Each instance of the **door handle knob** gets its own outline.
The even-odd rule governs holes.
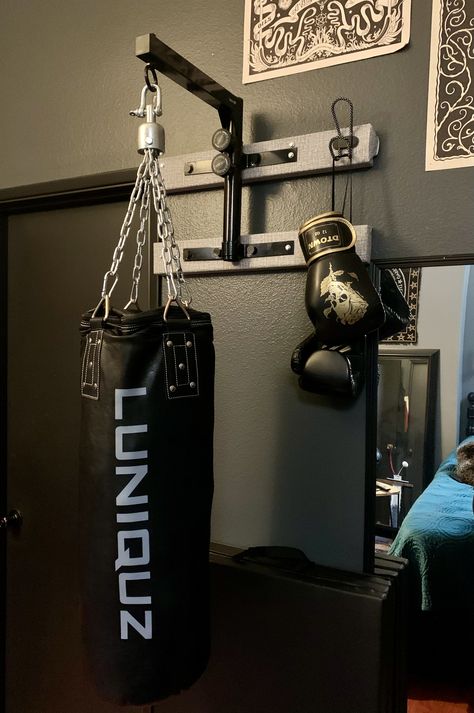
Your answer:
[[[23,517],[20,511],[14,509],[9,512],[8,515],[0,517],[0,529],[5,529],[9,527],[13,528],[18,527],[22,524]]]

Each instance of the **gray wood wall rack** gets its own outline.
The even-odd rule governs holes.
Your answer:
[[[204,274],[233,273],[245,271],[280,270],[299,269],[306,268],[306,263],[300,247],[297,231],[241,235],[241,244],[244,249],[244,257],[237,262],[231,262],[220,260],[219,255],[222,238],[178,240],[182,255],[183,271],[186,275]],[[367,225],[354,226],[357,234],[356,252],[364,262],[370,263],[372,228]],[[154,243],[154,273],[158,275],[165,275],[161,257],[161,247],[159,243]],[[204,252],[206,259],[198,259]],[[208,257],[213,252],[214,258]]]
[[[243,257],[238,261],[227,261],[220,258],[222,237],[186,240],[178,240],[182,253],[184,271],[187,275],[226,273],[254,270],[296,269],[305,267],[305,261],[300,248],[296,231],[242,235],[239,242],[243,247]],[[261,181],[284,180],[305,176],[328,174],[334,169],[329,144],[334,135],[332,130],[250,144],[243,147],[243,156],[255,157],[256,165],[242,169],[242,183],[247,186]],[[223,188],[225,180],[213,173],[210,166],[214,152],[208,151],[179,156],[163,157],[160,164],[168,194]],[[364,124],[353,128],[356,142],[353,152],[352,170],[372,167],[379,150],[379,139],[372,125]],[[356,251],[363,261],[369,263],[371,258],[372,227],[366,225],[355,226],[357,237]],[[163,275],[160,244],[154,244],[154,274]],[[349,161],[343,158],[336,163],[336,172],[349,169]],[[275,163],[259,162],[257,157],[274,156]],[[291,155],[288,161],[280,160],[284,151]]]
[[[329,150],[329,142],[334,136],[334,130],[320,132],[254,143],[243,146],[243,156],[255,157],[256,165],[242,169],[242,184],[250,184],[261,181],[280,180],[332,172],[332,157]],[[223,188],[225,180],[211,171],[211,161],[216,152],[211,150],[191,154],[167,157],[163,156],[160,162],[162,173],[168,193],[184,192],[217,188]],[[354,135],[358,141],[353,151],[352,169],[372,167],[379,150],[379,140],[372,125],[366,124],[354,127]],[[274,156],[275,163],[266,163],[265,158],[269,154],[274,155],[276,151],[295,154],[284,161],[281,153]],[[346,170],[348,166],[348,159],[342,159],[336,163],[336,171]],[[264,157],[264,162],[258,164],[258,157]]]

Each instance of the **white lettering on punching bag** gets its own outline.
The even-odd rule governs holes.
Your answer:
[[[143,527],[139,529],[120,529],[117,534],[117,557],[115,561],[115,571],[125,568],[150,565],[150,545],[149,531]],[[131,477],[116,498],[116,508],[135,506],[146,506],[148,502],[148,495],[133,495],[134,492],[147,475],[149,467],[145,464],[133,464],[127,465],[117,465],[115,469],[116,476],[126,475]],[[120,572],[118,576],[118,584],[120,604],[135,607],[150,606],[153,598],[148,593],[139,595],[128,592],[128,584],[132,582],[151,580],[150,570],[135,572]],[[148,450],[126,450],[127,436],[134,434],[147,433],[148,428],[147,424],[115,426],[115,455],[117,461],[147,460]],[[150,609],[143,610],[143,622],[136,618],[134,609],[133,614],[127,609],[120,609],[120,629],[121,639],[129,639],[129,628],[131,627],[144,639],[152,639],[152,613]],[[146,388],[135,389],[115,389],[115,421],[124,420],[124,399],[132,397],[146,396]],[[149,512],[142,507],[139,511],[117,512],[116,519],[119,524],[128,525],[147,522],[149,518]]]

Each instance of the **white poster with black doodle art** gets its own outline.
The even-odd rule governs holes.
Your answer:
[[[243,82],[248,83],[395,52],[407,44],[410,36],[410,18],[411,0],[245,0],[244,57]]]
[[[430,76],[427,121],[426,170],[434,170],[474,166],[474,88],[473,84],[474,66],[474,0],[433,0],[431,38]]]

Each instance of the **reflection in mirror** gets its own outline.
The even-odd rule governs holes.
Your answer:
[[[412,316],[416,317],[415,340],[398,343],[395,335],[391,344],[379,344],[379,367],[377,443],[378,447],[376,517],[379,524],[398,528],[411,505],[432,480],[438,465],[469,432],[468,413],[468,394],[474,390],[474,265],[423,267],[421,271],[417,304],[411,304]],[[407,482],[398,485],[390,480],[397,478]]]
[[[428,674],[434,680],[450,680],[472,686],[472,663],[455,654],[464,650],[466,640],[471,640],[474,629],[474,570],[472,566],[474,546],[473,486],[462,466],[464,452],[470,474],[474,465],[474,456],[465,445],[459,451],[457,446],[467,438],[472,447],[474,440],[468,412],[470,394],[474,394],[474,266],[446,266],[439,267],[422,267],[416,345],[380,345],[379,360],[388,359],[387,352],[394,348],[407,353],[418,349],[437,353],[439,361],[435,408],[429,407],[427,423],[432,419],[432,460],[426,458],[426,445],[416,440],[403,442],[408,451],[399,454],[409,465],[400,473],[421,493],[410,501],[394,529],[387,528],[383,537],[376,535],[376,551],[384,544],[391,557],[400,557],[408,562],[406,598],[409,636],[405,650],[410,671],[423,675]],[[411,393],[409,413],[401,409],[401,429],[405,438],[415,426],[414,407],[420,407]],[[421,477],[417,472],[415,462],[424,446],[425,455]],[[400,370],[402,389],[410,391],[410,378]],[[394,460],[394,471],[401,463]]]
[[[439,350],[425,350],[410,348],[403,350],[385,350],[379,354],[378,375],[377,456],[376,522],[397,528],[414,499],[419,496],[433,473],[434,455],[435,418],[437,399]]]

